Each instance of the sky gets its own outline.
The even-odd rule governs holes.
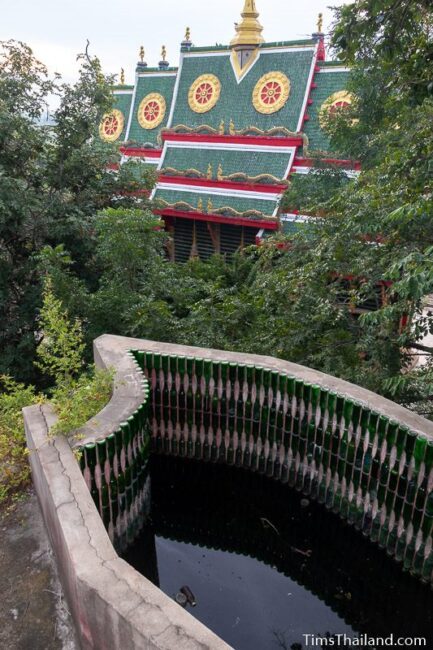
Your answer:
[[[66,82],[74,81],[77,74],[76,54],[84,51],[88,39],[90,43],[90,52],[100,58],[104,71],[108,74],[120,74],[121,67],[125,69],[126,83],[134,84],[134,75],[140,46],[144,45],[148,66],[157,66],[160,59],[161,45],[166,45],[170,64],[177,67],[180,45],[188,25],[191,29],[192,42],[197,46],[229,43],[234,35],[234,23],[239,22],[244,0],[159,0],[32,0],[0,0],[1,15],[0,40],[20,40],[30,45],[39,59],[46,64],[51,72],[59,72]],[[324,31],[328,32],[332,22],[332,12],[327,6],[328,0],[255,0],[266,41],[291,40],[309,37],[316,29],[318,13],[324,12]],[[343,5],[348,0],[331,0],[333,6]]]

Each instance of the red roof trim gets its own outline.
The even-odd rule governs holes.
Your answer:
[[[277,185],[272,185],[227,181],[220,181],[189,178],[164,175],[159,176],[158,184],[176,184],[182,186],[195,186],[207,188],[217,188],[231,190],[237,190],[253,192],[257,192],[265,194],[279,194],[284,193],[287,189],[287,185],[283,184]]]
[[[352,170],[361,171],[361,163],[357,161],[346,160],[338,159],[326,158],[319,161],[329,165],[333,165],[347,169]],[[317,160],[310,158],[295,158],[293,166],[296,167],[304,167],[311,168],[316,166]]]
[[[260,136],[249,136],[245,135],[241,136],[219,135],[187,134],[172,133],[168,132],[163,132],[162,137],[164,141],[172,142],[209,143],[234,144],[240,145],[245,144],[260,146],[291,147],[303,146],[303,137],[282,137]]]
[[[163,209],[161,210],[154,210],[154,213],[162,217],[173,217],[218,223],[255,227],[259,229],[265,229],[274,231],[278,229],[278,222],[256,220],[238,217],[227,217],[219,215],[215,215],[196,212],[191,212],[179,211],[172,209]]]
[[[137,147],[130,148],[124,147],[120,147],[120,152],[124,155],[128,157],[136,157],[143,158],[141,157],[156,158],[160,158],[162,154],[162,150],[150,149],[143,148]]]

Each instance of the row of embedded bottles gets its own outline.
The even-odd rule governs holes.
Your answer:
[[[433,442],[401,425],[343,396],[269,369],[224,362],[139,352],[133,354],[150,383],[150,415],[152,427],[152,447],[154,451],[207,461],[222,462],[248,468],[287,483],[324,503],[382,546],[408,570],[431,583],[433,568],[432,534],[433,522]]]
[[[149,411],[148,406],[149,391],[147,382],[144,382],[144,402],[125,422],[121,423],[118,429],[104,438],[80,447],[80,463],[84,478],[112,542],[118,552],[122,552],[132,543],[142,528],[150,506],[150,480],[148,467],[150,451]]]

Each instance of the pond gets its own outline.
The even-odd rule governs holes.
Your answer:
[[[123,556],[128,562],[229,644],[236,650],[299,650],[309,647],[305,634],[323,637],[344,634],[353,638],[365,633],[370,637],[387,637],[391,634],[400,637],[427,637],[427,647],[433,647],[433,593],[430,588],[408,575],[387,555],[322,505],[311,501],[287,486],[239,468],[178,458],[153,455],[150,462],[152,501],[150,516],[140,536]]]

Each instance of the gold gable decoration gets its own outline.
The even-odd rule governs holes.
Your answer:
[[[205,74],[198,77],[190,87],[188,97],[189,106],[194,112],[202,114],[211,110],[217,103],[220,97],[221,91],[221,82],[214,74]]]
[[[326,128],[327,121],[332,114],[349,107],[354,103],[355,96],[344,89],[343,91],[339,91],[330,96],[322,105],[319,111],[319,121],[322,129]]]
[[[125,122],[123,113],[119,109],[114,109],[109,113],[105,114],[99,126],[99,132],[101,139],[107,142],[114,142],[118,140],[123,131]]]
[[[291,84],[287,76],[283,72],[274,71],[266,74],[258,81],[253,91],[252,99],[254,107],[259,113],[267,115],[275,113],[282,109],[287,102],[290,94]]]
[[[150,93],[140,103],[137,116],[138,122],[143,129],[150,130],[157,128],[161,124],[165,117],[166,111],[166,102],[164,97],[158,93]]]

